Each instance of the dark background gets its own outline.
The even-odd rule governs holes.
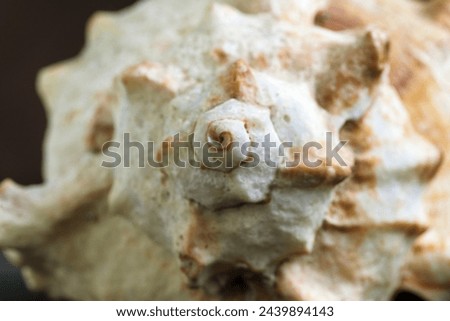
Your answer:
[[[38,184],[42,182],[41,172],[42,144],[46,121],[43,107],[35,91],[35,77],[39,69],[55,62],[75,56],[83,46],[85,25],[89,15],[98,10],[117,10],[136,2],[135,0],[100,0],[86,1],[36,0],[0,0],[0,162],[0,181],[8,177],[23,185]],[[12,266],[0,255],[0,300],[46,300],[45,294],[31,293],[27,291],[20,275],[20,271]],[[403,293],[398,295],[396,299],[416,299],[413,295]]]
[[[0,0],[0,181],[8,177],[23,185],[42,183],[41,171],[42,143],[46,122],[44,110],[35,90],[35,78],[39,69],[50,64],[75,56],[83,46],[85,25],[89,15],[98,10],[117,10],[136,2],[135,0],[91,0],[77,1],[45,0]],[[0,254],[0,300],[30,300],[45,299],[44,295],[27,292],[18,270],[6,262]]]

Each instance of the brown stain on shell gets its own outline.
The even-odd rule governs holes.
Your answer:
[[[328,48],[328,56],[327,60],[330,64],[330,68],[318,75],[316,83],[316,100],[324,109],[333,114],[338,114],[348,108],[353,107],[358,100],[362,91],[367,89],[371,95],[377,85],[388,60],[388,56],[390,45],[385,34],[375,29],[369,28],[359,37],[356,43],[347,47],[337,46],[332,46]]]
[[[207,130],[207,138],[209,137],[212,141],[216,143],[212,146],[215,150],[220,151],[224,150],[229,151],[233,145],[232,146],[233,140],[233,135],[232,133],[228,131],[218,132],[210,125]]]
[[[442,139],[445,136],[450,125],[450,120],[446,120],[439,112],[439,108],[435,106],[433,97],[441,91],[433,76],[430,71],[423,69],[416,72],[415,77],[411,78],[408,84],[400,94],[404,103],[407,108],[414,126],[417,131],[431,141],[435,145],[444,150],[450,147],[450,142]]]
[[[215,61],[216,61],[220,64],[225,64],[227,63],[229,59],[228,55],[223,49],[219,48],[215,48],[212,52],[212,55]]]
[[[361,7],[355,7],[344,1],[340,2],[335,2],[327,8],[319,12],[316,17],[315,24],[334,31],[339,31],[360,28],[375,22],[379,22],[379,18],[368,12]],[[397,39],[398,36],[391,33],[391,35],[394,39],[390,57],[391,71],[389,76],[394,87],[402,94],[409,83],[415,76],[416,72],[424,67],[409,51],[409,46],[405,45],[400,45],[408,39]]]
[[[325,159],[314,155],[315,161],[319,161],[321,163],[316,167],[310,166],[304,163],[301,158],[302,152],[302,148],[294,148],[289,149],[290,157],[289,162],[295,161],[296,166],[280,168],[278,171],[278,175],[281,180],[290,181],[294,186],[302,188],[309,188],[321,186],[333,186],[338,184],[351,175],[352,170],[350,165],[342,166],[334,162],[328,165]]]
[[[440,152],[439,158],[435,161],[428,162],[426,163],[420,164],[416,169],[419,174],[419,177],[422,182],[428,182],[432,180],[443,167],[444,161],[444,153]]]
[[[318,12],[315,17],[314,22],[316,25],[332,30],[337,31],[349,29],[353,29],[363,27],[367,23],[362,19],[360,17],[360,12],[354,8],[349,7],[345,7],[345,5],[338,5],[332,4],[327,8]]]
[[[291,66],[294,59],[293,57],[293,53],[291,48],[285,47],[287,48],[281,48],[277,54],[277,57],[281,65],[284,69],[289,69]]]
[[[373,131],[369,126],[365,125],[363,121],[364,117],[357,121],[351,120],[346,122],[341,129],[339,134],[341,139],[348,142],[349,144],[356,153],[361,153],[369,150],[374,147],[374,143],[371,139],[373,136]]]
[[[265,54],[261,53],[254,56],[251,61],[252,66],[256,66],[254,67],[257,68],[261,70],[267,69],[269,67],[269,63],[267,58]]]
[[[414,31],[408,34],[398,32],[403,28],[402,24],[390,23],[384,23],[384,18],[370,12],[362,6],[355,6],[348,2],[344,1],[335,1],[317,14],[315,20],[315,24],[334,31],[340,31],[360,28],[372,24],[377,24],[389,28],[392,44],[390,52],[390,59],[391,70],[389,75],[391,82],[404,99],[409,93],[408,89],[410,85],[421,72],[427,69],[414,55],[411,44],[417,43],[420,38],[414,35]],[[445,17],[447,24],[450,20],[450,1],[446,5],[441,4],[447,0],[438,0],[424,3],[423,8],[424,16],[428,16],[438,22],[444,22],[438,18],[441,14]],[[424,29],[425,21],[419,20],[413,26]]]
[[[215,107],[213,106],[218,106],[218,105],[223,103],[228,99],[224,97],[219,95],[212,95],[208,100],[208,106]]]
[[[209,248],[217,244],[217,240],[210,226],[210,222],[205,216],[205,214],[199,205],[191,203],[190,207],[192,223],[192,227],[189,231],[187,239],[189,243],[189,241],[196,246],[205,248]]]
[[[193,263],[183,271],[190,278],[192,282],[196,280],[206,264],[204,259],[199,252],[205,251],[215,253],[219,250],[218,246],[219,246],[214,230],[210,225],[210,223],[206,217],[200,205],[194,201],[190,201],[189,207],[190,219],[189,226],[182,240],[182,248],[181,257],[184,261]]]
[[[356,183],[360,185],[365,185],[374,190],[377,184],[376,171],[376,167],[379,165],[380,161],[377,157],[373,156],[358,156],[355,160],[355,164],[353,169],[353,173],[352,180]]]
[[[428,1],[423,1],[423,11],[426,16],[430,19],[442,25],[450,30],[450,2],[447,0],[430,0]]]
[[[450,146],[450,142],[443,137],[447,137],[450,121],[439,112],[439,107],[435,106],[434,97],[442,90],[436,82],[435,78],[427,68],[420,68],[403,88],[400,94],[403,102],[409,113],[414,129],[439,149],[440,156],[437,159],[421,164],[416,168],[420,178],[424,183],[433,179],[446,161],[444,151],[449,150]]]
[[[221,84],[228,96],[232,98],[247,102],[254,103],[256,100],[257,92],[257,88],[256,81],[251,70],[249,65],[245,61],[240,59],[230,65],[227,71],[220,79]]]
[[[364,124],[364,117],[357,121],[347,121],[341,129],[340,134],[341,139],[348,141],[350,145],[356,154],[351,181],[356,184],[364,185],[374,190],[377,184],[376,171],[376,167],[379,165],[380,161],[376,156],[372,156],[366,153],[375,147],[375,143],[371,139],[373,136],[373,132],[371,128]]]
[[[82,111],[78,108],[73,108],[75,109],[70,110],[64,117],[63,121],[65,125],[68,125],[72,123],[75,119],[81,115]]]
[[[436,238],[432,241],[437,241],[435,242],[425,242],[420,239],[416,242],[415,242],[412,250],[416,255],[434,253],[441,253],[446,250],[445,249],[445,240],[442,238]]]
[[[90,151],[97,153],[101,151],[105,143],[112,140],[115,131],[112,111],[118,100],[117,96],[111,91],[105,91],[97,94],[96,98],[98,102],[94,115],[89,124],[88,128],[88,132],[85,139],[85,144]]]
[[[340,220],[353,219],[357,218],[362,215],[361,209],[359,209],[357,205],[355,196],[356,196],[354,191],[346,189],[338,189],[332,202],[330,206],[329,215]]]

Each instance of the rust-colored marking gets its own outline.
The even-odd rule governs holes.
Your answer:
[[[248,64],[242,60],[238,60],[232,64],[228,69],[225,75],[220,78],[221,83],[225,91],[230,98],[234,98],[242,101],[251,102],[255,102],[257,94],[257,87],[256,82],[250,68]]]

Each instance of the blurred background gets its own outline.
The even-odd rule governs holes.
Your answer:
[[[42,144],[46,123],[44,109],[35,91],[35,78],[39,69],[50,64],[75,56],[83,46],[85,25],[88,18],[93,12],[100,10],[117,10],[132,4],[137,0],[104,0],[80,1],[42,0],[38,1],[22,0],[0,0],[0,138],[1,142],[0,155],[0,181],[8,177],[23,185],[38,184],[42,182],[41,172]],[[0,300],[47,300],[45,294],[28,292],[21,277],[20,271],[8,263],[0,253]],[[409,293],[399,293],[394,299],[401,300],[420,299]]]
[[[100,10],[119,10],[137,1],[133,0],[104,0],[82,1],[42,0],[37,1],[23,0],[0,0],[0,139],[1,143],[0,154],[0,181],[8,177],[22,185],[37,184],[42,182],[41,172],[42,144],[46,123],[45,111],[35,91],[35,77],[39,69],[50,64],[76,56],[83,46],[85,25],[88,18],[94,12]],[[27,292],[19,271],[10,264],[0,254],[0,300],[33,300],[46,299],[45,295]]]

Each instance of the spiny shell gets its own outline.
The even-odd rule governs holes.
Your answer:
[[[450,221],[448,209],[450,205],[450,53],[450,1],[445,0],[423,1],[393,1],[377,0],[365,2],[353,0],[330,1],[330,5],[316,16],[316,23],[331,29],[338,30],[359,27],[369,24],[377,25],[389,32],[391,39],[391,67],[390,78],[411,117],[412,124],[417,131],[438,147],[442,154],[442,163],[436,176],[426,192],[425,199],[425,207],[429,229],[417,239],[403,272],[402,288],[412,291],[429,299],[450,300]],[[395,20],[392,16],[399,16]]]
[[[401,98],[389,81],[389,36],[370,25],[351,32],[335,32],[313,25],[314,16],[324,2],[287,0],[223,1],[201,0],[184,1],[180,11],[180,0],[143,1],[119,14],[98,13],[88,25],[88,43],[78,58],[45,69],[39,76],[38,87],[51,119],[45,146],[45,183],[41,186],[22,188],[7,180],[0,189],[0,247],[8,249],[8,256],[23,269],[30,287],[48,291],[52,296],[82,299],[286,298],[301,299],[389,299],[400,286],[402,268],[416,238],[427,229],[426,202],[421,201],[424,190],[441,163],[441,151],[415,129]],[[174,160],[173,147],[179,137],[187,142],[191,136],[228,154],[228,142],[261,142],[267,134],[274,143],[292,142],[285,155],[255,147],[253,155],[262,159],[269,155],[274,165],[262,162],[250,168],[241,165],[248,161],[249,154],[235,152],[231,168],[208,168],[147,166],[140,156],[135,142],[152,140],[156,160]],[[334,147],[342,138],[350,142],[342,148],[343,163],[335,161],[314,168],[301,163],[294,167],[287,166],[310,141],[326,146],[328,137]],[[123,143],[118,148],[122,164],[112,169],[99,166],[109,155],[101,153],[109,139]],[[310,153],[317,160],[326,160],[325,148]],[[184,148],[178,156],[188,164],[191,157]],[[124,140],[135,147],[127,156]]]

